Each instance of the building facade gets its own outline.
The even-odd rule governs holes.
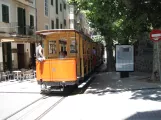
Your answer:
[[[28,68],[30,61],[35,62],[35,56],[34,58],[36,44],[35,46],[35,44],[38,40],[35,35],[35,31],[49,29],[77,29],[77,30],[82,32],[87,35],[91,34],[90,33],[90,28],[88,24],[88,22],[84,13],[80,12],[79,14],[75,15],[74,10],[74,6],[68,4],[68,0],[0,0],[0,71],[11,70],[15,69]]]
[[[91,29],[89,25],[89,23],[87,19],[86,15],[84,11],[80,11],[76,13],[75,11],[78,11],[74,9],[76,9],[74,5],[70,5],[69,8],[69,17],[70,21],[69,19],[69,25],[70,29],[75,29],[81,32],[82,32],[88,36],[91,37],[90,35],[91,33]]]
[[[37,16],[37,30],[52,29],[69,29],[69,5],[68,5],[66,0],[36,0]]]
[[[34,44],[30,41],[34,41],[34,37],[36,21],[36,13],[35,0],[0,0],[0,70],[9,70],[16,69],[27,68],[29,63],[30,58],[33,57],[32,53],[34,53]]]

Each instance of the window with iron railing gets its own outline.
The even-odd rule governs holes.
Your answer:
[[[27,33],[26,35],[30,35],[30,36],[34,35],[35,31],[36,30],[34,26],[28,25],[26,25],[26,29]]]

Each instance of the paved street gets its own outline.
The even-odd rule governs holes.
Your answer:
[[[30,79],[32,80],[17,81],[12,81],[4,82],[0,83],[0,90],[1,94],[3,92],[22,92],[20,93],[24,92],[35,93],[39,94],[40,90],[40,85],[39,87],[35,79]]]
[[[22,108],[28,104],[29,104],[37,99],[41,98],[42,96],[43,95],[39,94],[39,88],[34,81],[34,80],[30,81],[25,81],[21,82],[17,81],[13,81],[1,82],[0,85],[0,107],[0,119],[2,119],[15,112]]]
[[[42,96],[39,92],[39,87],[35,81],[35,80],[19,82],[15,81],[16,82],[4,82],[0,83],[0,107],[0,119],[2,119],[20,110],[20,111],[7,120],[32,120],[36,119],[47,120],[53,119],[58,120],[90,120],[88,119],[96,120],[100,119],[101,120],[161,120],[161,91],[159,83],[151,83],[141,79],[148,77],[148,74],[131,74],[129,78],[120,79],[118,73],[100,73],[93,76],[91,83],[88,87],[83,94],[78,94],[65,97],[59,96]],[[28,105],[31,104],[29,107],[23,108]]]

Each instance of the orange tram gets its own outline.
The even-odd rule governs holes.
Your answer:
[[[78,86],[80,82],[84,81],[86,76],[88,76],[94,71],[96,67],[100,66],[103,62],[103,54],[104,48],[102,43],[98,42],[93,42],[93,40],[89,37],[73,29],[59,29],[57,30],[48,30],[36,31],[36,35],[41,39],[43,49],[43,53],[45,57],[45,60],[41,62],[37,61],[36,62],[36,77],[37,81],[41,86],[41,92],[42,92],[54,89],[54,90],[58,89],[62,89],[66,87]],[[66,51],[68,55],[64,58],[60,58],[60,53],[62,51]]]

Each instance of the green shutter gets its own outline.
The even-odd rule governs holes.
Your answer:
[[[34,16],[32,15],[30,15],[30,27],[34,27]]]
[[[8,23],[9,23],[9,7],[3,4],[2,5],[2,21]]]

